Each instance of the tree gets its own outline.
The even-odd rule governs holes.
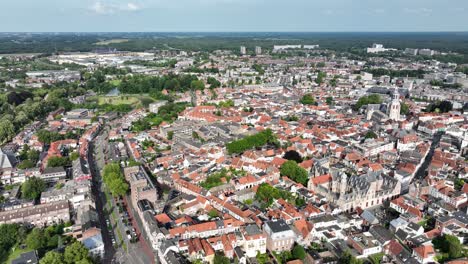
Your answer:
[[[214,260],[214,264],[230,264],[230,260],[226,256],[225,257],[223,253],[218,253],[218,251],[215,255]]]
[[[218,217],[218,211],[215,209],[211,209],[208,213],[208,215],[211,217],[209,218],[214,218]]]
[[[17,224],[4,224],[0,225],[0,262],[5,262],[8,256],[11,251],[11,248],[22,238],[20,235],[20,231],[21,227]]]
[[[42,264],[63,264],[64,262],[63,255],[55,251],[50,251],[46,253],[43,258],[41,258],[39,263]]]
[[[17,165],[17,168],[20,169],[26,169],[35,167],[35,163],[34,163],[30,160],[25,160],[23,161]]]
[[[125,180],[124,176],[118,163],[109,163],[104,167],[103,174],[103,178],[104,182],[111,192],[114,197],[122,196],[126,194],[127,193],[129,189],[129,185],[128,184]]]
[[[403,102],[401,103],[400,114],[405,115],[407,115],[408,114],[410,109],[409,110],[409,105]]]
[[[283,176],[287,176],[292,180],[305,186],[307,185],[308,178],[308,174],[306,170],[299,166],[295,161],[291,160],[290,160],[282,164],[280,170],[280,174]]]
[[[323,83],[325,78],[326,78],[326,73],[324,72],[319,72],[316,79],[315,80],[316,83],[320,85],[321,84]]]
[[[169,131],[167,134],[167,138],[168,140],[172,140],[173,139],[174,131]]]
[[[304,95],[300,100],[300,104],[301,103],[305,105],[314,105],[316,104],[315,99],[312,95],[313,94],[308,94]]]
[[[347,249],[339,258],[338,261],[338,263],[343,264],[361,264],[362,262],[362,261],[353,256]]]
[[[27,199],[38,199],[43,191],[44,191],[46,187],[45,183],[42,179],[35,177],[31,177],[23,183],[21,187],[22,197],[26,198]]]
[[[210,86],[210,89],[217,88],[221,86],[221,84],[218,80],[213,77],[209,77],[207,78],[207,82]]]
[[[197,90],[203,90],[205,89],[205,85],[204,85],[203,81],[199,80],[193,80],[190,85],[191,88]]]
[[[294,259],[298,259],[302,260],[305,259],[306,255],[306,253],[303,247],[302,246],[297,244],[298,245],[295,245],[292,251],[292,256]]]
[[[372,131],[368,131],[365,136],[365,139],[374,139],[378,137],[376,133]]]
[[[73,161],[77,160],[80,156],[78,152],[73,152],[69,155],[69,159],[72,161]]]
[[[454,259],[458,258],[462,256],[464,251],[463,247],[460,242],[456,236],[450,235],[445,234],[445,235],[438,237],[434,238],[432,242],[435,248],[439,249],[443,252],[448,254],[449,259]]]
[[[242,139],[233,141],[227,144],[226,147],[229,153],[230,154],[241,153],[249,149],[255,148],[259,148],[267,144],[273,144],[277,145],[277,140],[275,136],[270,129],[267,129],[254,135],[248,136]]]
[[[301,163],[303,159],[299,153],[298,152],[294,150],[289,150],[291,151],[287,151],[284,155],[283,158],[288,160],[292,160],[298,163]]]
[[[375,94],[372,94],[368,96],[364,96],[360,98],[359,99],[355,106],[353,107],[356,111],[360,109],[362,106],[370,104],[378,104],[382,103],[382,100],[380,96]]]
[[[51,168],[52,167],[58,167],[69,166],[70,164],[70,159],[66,157],[52,156],[54,157],[50,157],[47,161],[47,167]]]
[[[26,243],[28,247],[32,249],[37,250],[44,248],[47,244],[47,242],[46,238],[44,234],[44,230],[36,227],[29,233],[26,239]]]
[[[9,141],[15,134],[15,129],[13,123],[9,120],[3,119],[1,120],[0,121],[0,143],[3,143]]]
[[[333,97],[327,97],[326,100],[326,104],[330,106],[334,104],[334,102]]]
[[[80,242],[76,241],[71,244],[65,248],[64,255],[64,262],[70,264],[72,264],[77,263],[81,261],[86,261],[90,262],[90,260],[88,256],[89,252],[87,248]]]

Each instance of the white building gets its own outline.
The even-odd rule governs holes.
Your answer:
[[[257,55],[261,55],[262,53],[262,48],[260,46],[256,46],[255,49],[256,56]]]
[[[393,99],[389,107],[389,118],[395,121],[401,120],[400,119],[400,114],[401,106],[399,100],[399,95],[398,90],[395,90],[395,92],[393,96]]]
[[[240,46],[240,54],[242,55],[246,55],[247,51],[245,46]]]
[[[159,108],[163,106],[168,102],[164,100],[161,101],[159,101],[149,104],[149,111],[152,113],[158,113]]]
[[[367,48],[367,53],[376,53],[383,52],[391,50],[391,49],[384,48],[383,44],[375,44],[375,43],[371,46],[373,47]]]

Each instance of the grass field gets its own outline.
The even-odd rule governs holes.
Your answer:
[[[112,80],[108,82],[114,86],[119,86],[121,82],[122,81],[118,79],[114,79],[116,80]]]
[[[123,104],[128,104],[136,107],[140,107],[142,106],[146,107],[151,103],[155,101],[154,99],[146,95],[120,95],[118,96],[99,96],[97,97],[97,101],[99,105],[108,104],[116,105]]]
[[[32,250],[28,248],[27,247],[23,249],[20,248],[18,244],[15,248],[15,250],[10,254],[6,263],[10,264],[14,259],[18,258],[21,254]]]

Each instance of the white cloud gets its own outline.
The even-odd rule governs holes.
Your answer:
[[[141,10],[142,8],[139,4],[132,2],[122,3],[118,3],[106,1],[94,1],[89,7],[88,9],[95,14],[104,15],[112,14],[118,12],[133,12]]]
[[[93,12],[97,14],[108,14],[113,13],[113,9],[108,6],[104,5],[102,2],[98,1],[92,4],[89,9]]]
[[[130,3],[132,2],[128,3],[125,5],[124,5],[122,10],[135,11],[137,11],[141,9],[142,8],[138,5],[134,3]]]
[[[405,8],[402,10],[406,13],[420,15],[427,15],[431,14],[433,10],[428,8],[422,7],[420,8]]]

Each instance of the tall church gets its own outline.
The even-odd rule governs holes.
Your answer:
[[[388,108],[388,115],[390,119],[396,121],[400,120],[400,113],[401,107],[399,99],[400,96],[398,92],[398,89],[395,89],[395,93],[393,94],[393,98]]]

